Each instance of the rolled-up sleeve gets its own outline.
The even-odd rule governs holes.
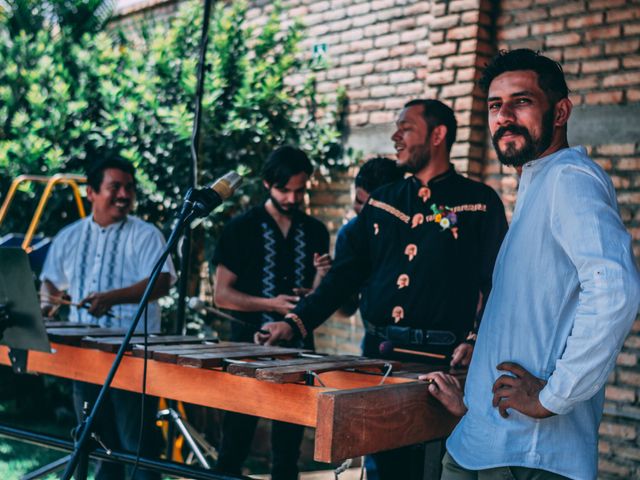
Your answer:
[[[550,214],[553,235],[576,269],[580,287],[575,318],[562,356],[557,360],[553,371],[539,397],[541,404],[553,413],[562,414],[569,412],[575,404],[593,397],[604,385],[615,364],[616,358],[637,314],[640,296],[640,280],[631,247],[631,239],[618,214],[614,190],[608,178],[587,169],[568,166],[558,175],[553,189],[552,210]]]

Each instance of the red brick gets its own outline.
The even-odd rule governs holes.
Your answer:
[[[398,87],[398,95],[409,95],[420,94],[426,97],[435,97],[435,92],[430,89],[426,88],[425,83],[421,81],[412,82],[403,84]]]
[[[604,16],[603,12],[600,12],[578,17],[570,17],[567,21],[567,27],[570,29],[577,29],[594,26],[598,26],[603,24]]]
[[[585,58],[599,56],[601,53],[602,49],[601,45],[594,45],[584,46],[568,48],[564,49],[564,58],[567,60],[583,59]]]
[[[446,31],[443,30],[439,31],[430,31],[429,36],[429,40],[431,44],[436,44],[444,42],[445,38],[445,32]]]
[[[446,86],[442,88],[441,95],[443,98],[447,98],[458,97],[471,94],[473,91],[475,85],[471,82],[466,83],[460,83],[453,85]]]
[[[614,41],[605,43],[605,53],[608,55],[612,54],[629,53],[637,52],[640,48],[640,40],[636,39],[630,39],[632,40]]]
[[[374,71],[374,63],[363,63],[359,65],[354,65],[350,66],[348,71],[350,76],[355,76],[368,75]]]
[[[349,77],[351,78],[341,79],[339,82],[340,85],[349,89],[359,87],[363,84],[362,77]]]
[[[349,42],[362,39],[364,36],[364,30],[360,28],[355,28],[348,31],[344,32],[340,35],[340,41],[343,42]]]
[[[455,74],[454,70],[450,69],[445,70],[434,73],[430,73],[427,78],[428,85],[438,85],[449,84],[453,82]]]
[[[347,15],[350,17],[361,15],[371,12],[371,3],[367,2],[357,4],[347,7]]]
[[[624,25],[624,36],[629,36],[636,35],[640,33],[640,23],[632,23],[634,24],[630,24]]]
[[[598,146],[597,150],[600,155],[611,156],[632,155],[635,151],[635,144],[607,144]]]
[[[606,39],[615,38],[619,37],[621,33],[621,29],[620,25],[610,25],[612,26],[601,27],[603,28],[590,29],[585,32],[585,41],[589,42],[600,39]]]
[[[598,87],[598,78],[594,76],[588,76],[584,77],[569,79],[567,81],[569,88],[572,92],[581,91],[592,89]]]
[[[640,55],[634,55],[632,56],[627,56],[623,57],[623,66],[628,69],[640,67]]]
[[[423,67],[427,65],[428,57],[425,55],[414,55],[412,56],[404,56],[401,60],[401,68],[406,69],[404,68],[411,69],[415,69],[419,67]]]
[[[600,60],[590,60],[582,63],[582,73],[593,73],[600,72],[617,70],[619,67],[619,60],[616,58],[610,58],[612,59]]]
[[[532,6],[532,0],[503,0],[499,3],[503,11],[509,11],[528,8],[528,7]]]
[[[327,75],[328,78],[333,80],[343,78],[348,76],[349,70],[345,67],[334,68],[336,67],[329,69]]]
[[[364,35],[367,37],[376,37],[380,35],[384,35],[390,31],[390,27],[389,23],[379,23],[377,24],[371,25],[364,28]]]
[[[622,22],[627,20],[640,18],[640,7],[628,7],[626,8],[618,10],[610,10],[610,9],[606,11],[607,23],[613,23]]]
[[[617,86],[640,85],[640,73],[636,72],[632,73],[626,73],[609,75],[604,78],[603,83],[603,87]]]
[[[529,36],[529,29],[527,25],[522,25],[500,30],[497,34],[497,38],[500,40],[511,40],[525,37]]]
[[[321,19],[322,19],[324,23],[331,22],[335,23],[332,26],[332,30],[339,30],[335,25],[336,21],[339,20],[344,19],[348,21],[350,25],[353,20],[350,18],[346,18],[346,10],[343,8],[339,8],[335,9],[331,9],[327,11],[322,13]]]
[[[386,48],[380,48],[367,51],[364,56],[364,62],[374,62],[379,60],[384,59],[390,58],[390,50]]]
[[[601,454],[607,454],[611,452],[611,448],[610,443],[603,440],[599,440],[598,445],[598,452]]]
[[[401,71],[397,72],[390,73],[390,83],[393,84],[404,83],[412,81],[415,79],[415,72],[411,71]]]
[[[456,53],[457,47],[456,43],[452,42],[448,42],[446,43],[432,46],[429,51],[429,57],[432,58],[446,56]]]
[[[522,22],[526,23],[544,19],[548,18],[548,12],[546,8],[533,8],[522,12],[518,12],[517,19]]]
[[[620,465],[616,463],[606,460],[602,458],[599,458],[598,465],[598,471],[604,473],[614,475],[618,478],[631,478],[630,476],[631,470],[626,466]]]
[[[638,373],[626,370],[622,370],[617,372],[619,381],[620,383],[625,384],[636,387],[640,386],[640,373]]]
[[[553,18],[570,15],[572,14],[586,12],[586,7],[582,1],[571,1],[569,2],[562,2],[566,4],[550,8],[550,17]]]
[[[480,0],[454,0],[449,2],[449,12],[458,12],[470,10],[474,10],[480,8]]]
[[[351,28],[352,24],[352,20],[349,18],[346,19],[337,21],[333,21],[327,20],[326,23],[330,25],[330,31],[335,32],[341,32],[350,28]]]
[[[379,63],[375,64],[374,71],[379,72],[386,72],[391,71],[398,70],[400,66],[400,61],[398,60],[386,60],[388,61],[377,62]]]
[[[626,352],[622,352],[618,355],[616,363],[620,365],[632,367],[636,366],[638,362],[637,363],[638,358],[636,354]]]
[[[468,40],[460,41],[458,53],[464,54],[465,53],[471,53],[475,52],[477,47],[478,43],[477,39],[472,39]]]
[[[636,429],[630,426],[626,425],[618,424],[607,422],[602,422],[599,428],[599,434],[602,435],[619,438],[627,440],[634,440],[636,437]]]
[[[564,73],[567,75],[577,75],[579,72],[580,68],[580,64],[577,62],[574,62],[570,63],[564,63],[563,66]]]
[[[546,36],[546,45],[549,47],[561,47],[566,46],[575,45],[581,42],[581,38],[580,34],[573,32],[561,34],[552,35]]]
[[[406,17],[418,15],[418,14],[429,13],[431,9],[431,2],[425,1],[418,1],[412,5],[405,7],[403,12]]]
[[[450,56],[446,58],[444,64],[446,69],[458,67],[471,67],[475,65],[476,59],[476,54],[466,54],[460,55]]]
[[[375,124],[392,123],[395,119],[395,112],[376,112],[371,114],[369,119],[370,123]]]
[[[343,66],[359,63],[363,62],[364,55],[361,53],[351,53],[353,54],[344,55],[340,57],[340,65]]]
[[[394,98],[390,99],[386,99],[385,101],[384,110],[401,110],[406,102],[406,99],[404,98]]]
[[[376,12],[376,16],[379,21],[386,21],[392,19],[398,18],[402,18],[402,8],[398,7],[386,9],[379,9],[375,8],[375,1],[372,5],[372,10]]]
[[[309,11],[314,12],[312,13],[322,12],[326,10],[329,10],[330,6],[330,2],[328,1],[318,1],[312,3],[309,8]]]
[[[430,27],[432,31],[452,28],[460,23],[460,17],[459,13],[454,15],[448,15],[441,17],[434,18],[431,22]]]
[[[405,57],[414,54],[416,51],[416,46],[411,43],[407,43],[409,44],[398,45],[390,49],[390,57]]]
[[[442,70],[443,66],[443,63],[442,58],[429,58],[427,62],[427,68],[429,72],[438,71]]]
[[[627,402],[631,403],[635,402],[636,397],[634,389],[616,387],[611,385],[610,385],[606,387],[605,396],[607,400],[618,402]]]
[[[476,80],[476,76],[477,70],[474,68],[463,68],[465,69],[461,69],[457,70],[456,77],[456,81],[459,82],[473,81]]]
[[[365,53],[373,48],[373,39],[363,39],[348,43],[348,51],[353,52],[365,52]]]
[[[405,43],[416,42],[420,40],[429,38],[429,33],[428,28],[424,27],[420,27],[412,30],[406,31],[400,33],[400,42]]]
[[[458,40],[471,39],[475,38],[478,28],[476,25],[469,25],[467,26],[457,27],[453,28],[448,31],[446,36],[447,40]]]
[[[409,17],[393,21],[390,25],[390,31],[405,30],[412,29],[416,27],[416,17],[411,16],[413,17]]]
[[[361,27],[373,24],[375,23],[377,18],[377,14],[375,13],[368,13],[370,14],[358,16],[353,18],[353,26],[356,27]]]
[[[559,20],[551,21],[547,21],[543,23],[536,23],[531,26],[531,35],[541,35],[558,32],[564,30],[565,27],[563,18]]]
[[[628,170],[632,171],[635,170],[640,171],[640,157],[628,157],[626,158],[622,158],[618,160],[616,164],[616,168],[620,170]]]
[[[368,122],[369,114],[367,113],[358,113],[354,114],[350,114],[348,117],[348,123],[353,126],[359,126],[364,125]]]
[[[624,5],[628,0],[590,0],[590,8],[593,10],[604,9],[615,8],[615,7]]]
[[[371,4],[371,8],[376,11],[394,7],[395,3],[396,3],[395,0],[374,0],[370,2]]]
[[[363,77],[363,81],[364,85],[374,85],[389,84],[389,74],[370,74]]]

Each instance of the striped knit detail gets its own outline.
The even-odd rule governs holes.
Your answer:
[[[306,246],[305,236],[301,225],[297,225],[294,235],[294,250],[295,256],[294,260],[295,268],[294,272],[295,274],[295,286],[298,288],[302,288],[306,285],[304,284],[305,274],[305,268]]]
[[[273,230],[269,227],[267,223],[263,222],[261,225],[262,229],[263,242],[264,246],[264,258],[262,284],[263,284],[262,293],[265,298],[274,298],[276,290],[275,279],[276,257],[276,243]],[[274,317],[269,312],[262,312],[262,322],[265,323],[275,321]]]

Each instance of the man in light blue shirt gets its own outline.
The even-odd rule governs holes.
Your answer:
[[[435,381],[428,389],[452,411],[463,417],[448,441],[442,476],[443,480],[508,478],[523,479],[596,479],[598,428],[602,415],[605,383],[636,315],[640,297],[640,280],[631,249],[631,240],[619,216],[613,184],[601,168],[588,157],[583,147],[568,147],[567,124],[572,108],[561,65],[528,49],[500,52],[487,67],[480,84],[488,93],[489,126],[495,149],[502,164],[515,166],[521,178],[511,226],[500,250],[493,273],[493,288],[487,304],[465,386],[464,400],[456,379],[442,374],[428,375]]]

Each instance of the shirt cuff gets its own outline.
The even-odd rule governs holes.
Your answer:
[[[542,406],[553,413],[561,415],[569,413],[573,408],[573,404],[568,403],[565,399],[556,396],[551,393],[549,387],[545,386],[539,393],[539,401]]]

